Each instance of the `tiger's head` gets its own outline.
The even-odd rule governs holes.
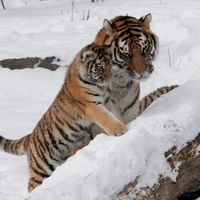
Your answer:
[[[109,54],[107,51],[107,47],[93,44],[86,46],[81,52],[81,73],[80,73],[83,79],[90,83],[94,85],[103,85],[107,84],[108,80],[112,79],[111,78],[111,59]]]
[[[148,14],[138,19],[128,16],[119,16],[109,21],[105,19],[103,27],[99,32],[95,39],[94,44],[104,44],[108,46],[108,50],[110,53],[112,59],[112,63],[120,69],[125,69],[131,79],[136,80],[142,80],[148,77],[154,70],[152,62],[155,58],[157,54],[158,46],[158,38],[150,29],[150,23],[152,19],[151,14]]]

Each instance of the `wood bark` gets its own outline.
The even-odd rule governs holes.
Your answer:
[[[200,132],[197,137],[192,141],[188,142],[186,146],[182,149],[179,152],[176,147],[169,149],[165,154],[166,159],[172,170],[174,170],[177,163],[180,163],[177,176],[176,181],[172,181],[169,177],[165,177],[161,173],[158,182],[158,184],[156,184],[151,188],[148,187],[137,190],[134,188],[137,184],[137,179],[125,186],[123,190],[119,194],[118,193],[114,199],[121,200],[177,200],[177,199],[181,200],[181,195],[185,193],[189,193],[200,190],[200,136]],[[187,198],[191,200],[194,198]]]
[[[15,59],[7,59],[0,61],[0,66],[2,66],[4,68],[8,68],[12,70],[18,69],[31,68],[35,68],[39,67],[48,69],[54,71],[59,67],[59,62],[61,60],[53,56],[51,57],[47,57],[43,59],[41,58],[35,57],[31,57]]]

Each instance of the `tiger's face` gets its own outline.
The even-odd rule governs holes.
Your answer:
[[[96,37],[94,43],[98,44],[103,43],[107,45],[112,59],[112,63],[117,65],[119,70],[126,71],[130,78],[138,81],[143,80],[149,77],[153,73],[154,69],[152,62],[157,54],[158,44],[158,39],[156,35],[149,29],[151,20],[151,15],[149,14],[142,17],[139,20],[133,17],[125,16],[119,16],[110,21],[104,19],[104,28],[100,30],[99,34]]]
[[[91,83],[95,84],[96,85],[105,85],[110,80],[112,75],[111,72],[111,58],[108,52],[107,51],[107,47],[96,45],[92,45],[88,47],[82,52],[82,56],[81,56],[84,67],[84,78]]]
[[[118,65],[119,67],[120,68],[125,69],[132,79],[137,80],[142,80],[149,77],[152,73],[154,70],[153,64],[152,62],[155,57],[155,53],[156,49],[153,40],[142,32],[136,36],[130,32],[126,34],[125,34],[123,38],[120,37],[112,43],[111,48],[112,49],[111,54],[112,59],[113,63]]]

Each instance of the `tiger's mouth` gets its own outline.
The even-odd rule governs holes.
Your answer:
[[[136,71],[133,71],[133,73],[130,69],[126,70],[128,71],[128,76],[129,74],[130,78],[136,81],[140,81],[138,82],[143,81],[144,81],[148,79],[153,72],[154,71],[153,66],[151,66],[151,70],[148,70],[144,72],[140,73]]]
[[[101,77],[98,77],[97,80],[97,84],[102,85],[107,85],[108,83],[109,82],[105,79]]]
[[[107,80],[99,76],[94,76],[88,75],[87,78],[87,80],[95,85],[101,85],[102,86],[107,84],[109,82]]]

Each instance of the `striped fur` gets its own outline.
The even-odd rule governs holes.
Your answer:
[[[115,108],[112,112],[117,114],[116,116],[126,124],[133,120],[139,115],[140,111],[140,97],[139,99],[140,91],[140,81],[147,79],[153,72],[153,68],[152,61],[156,57],[158,48],[158,39],[156,35],[150,30],[151,15],[149,14],[138,19],[130,16],[120,16],[116,17],[110,21],[104,19],[104,26],[99,32],[94,40],[94,44],[102,45],[103,44],[108,46],[108,51],[110,52],[112,60],[112,77],[110,87],[110,98]]]
[[[108,104],[107,106],[118,118],[126,124],[130,122],[136,118],[150,103],[146,104],[143,103],[144,99],[140,104],[140,82],[148,78],[152,74],[154,70],[152,62],[156,57],[158,53],[158,37],[150,30],[151,14],[149,14],[144,16],[139,19],[129,16],[118,16],[111,20],[104,20],[104,25],[97,35],[93,43],[95,44],[108,46],[108,50],[110,53],[112,60],[112,77],[110,86],[109,90],[110,94],[110,98],[113,104],[112,109]],[[95,128],[94,131],[99,132]],[[140,106],[142,110],[140,112]]]
[[[140,101],[139,94],[140,96],[140,81],[147,79],[151,75],[153,71],[153,66],[152,62],[157,55],[158,45],[158,39],[156,35],[150,30],[151,15],[149,14],[138,19],[128,16],[120,16],[116,17],[110,21],[104,19],[104,26],[99,32],[96,37],[94,41],[95,44],[104,44],[108,46],[108,50],[111,55],[113,65],[112,66],[112,75],[110,91],[110,98],[115,106],[114,114],[118,109],[117,113],[120,113],[120,119],[126,124],[133,120],[139,115]]]
[[[168,86],[167,88],[167,86],[159,88],[155,91],[147,95],[140,100],[140,115],[145,109],[146,111],[146,108],[150,106],[153,102],[154,101],[162,95],[167,93],[175,88],[179,87],[177,86],[179,85],[174,85],[172,86]]]
[[[50,176],[57,166],[63,163],[69,156],[73,155],[76,151],[89,143],[91,139],[91,128],[93,123],[97,124],[102,128],[110,135],[121,135],[125,130],[125,125],[114,116],[104,105],[108,100],[107,93],[108,83],[111,77],[111,64],[110,57],[105,48],[93,44],[87,46],[80,51],[70,66],[67,73],[62,87],[56,98],[50,107],[38,123],[32,133],[18,140],[10,140],[0,136],[0,149],[9,153],[19,155],[26,154],[28,158],[30,173],[30,177],[28,185],[28,190],[29,192],[42,183],[44,179]]]

